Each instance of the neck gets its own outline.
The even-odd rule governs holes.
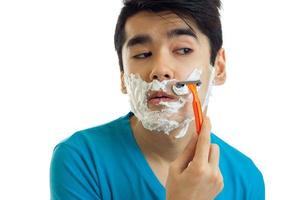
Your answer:
[[[150,160],[162,165],[167,165],[174,161],[183,150],[189,141],[191,137],[194,130],[194,124],[192,121],[190,124],[187,133],[184,137],[180,138],[175,137],[180,130],[175,130],[168,135],[163,133],[158,133],[145,129],[140,121],[133,115],[130,121],[134,136],[140,148],[146,157]]]

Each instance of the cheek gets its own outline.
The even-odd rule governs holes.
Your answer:
[[[124,66],[124,69],[127,74],[135,74],[140,76],[142,80],[147,81],[145,82],[150,82],[149,77],[150,77],[150,73],[151,73],[149,69],[151,69],[148,67],[143,65],[136,62],[130,61],[128,61],[126,66]]]
[[[129,52],[129,51],[123,49],[122,54],[122,59],[124,71],[128,74],[139,74],[139,70],[137,69],[142,69],[140,68],[135,64],[137,63],[134,63],[130,57]]]
[[[204,101],[206,94],[207,89],[207,85],[205,85],[202,87],[201,88],[198,92],[199,99],[202,105],[204,102]]]
[[[206,70],[206,72],[202,74],[201,79],[202,84],[199,91],[198,92],[200,101],[201,101],[202,104],[204,100],[207,93],[209,78],[208,72]]]
[[[187,117],[189,117],[193,116],[193,111],[192,100],[188,101],[187,101],[183,107],[182,110],[182,112],[186,113]]]
[[[176,70],[176,74],[175,79],[176,79],[180,81],[185,81],[190,77],[193,72],[195,68],[189,67],[190,68],[186,67],[180,67],[180,68]]]
[[[183,58],[182,61],[181,65],[186,69],[189,68],[201,68],[208,65],[210,62],[210,56],[209,49],[208,49],[205,47],[198,47],[194,49],[194,52],[186,57]]]
[[[130,73],[130,68],[128,67],[129,65],[128,64],[128,60],[127,56],[126,51],[122,51],[122,60],[123,68],[125,73],[128,74]]]
[[[124,71],[128,74],[137,74],[141,75],[141,76],[143,79],[142,75],[141,70],[138,70],[142,68],[140,68],[133,63],[132,63],[128,57],[124,56],[123,57],[123,63]]]
[[[203,75],[204,70],[206,65],[207,67],[208,65],[207,63],[202,65],[202,62],[199,62],[199,59],[197,62],[193,62],[192,64],[187,65],[183,65],[177,68],[176,73],[177,71],[177,79],[183,81],[188,80],[186,79],[193,80],[199,80],[200,78],[201,82],[203,82],[205,81]]]

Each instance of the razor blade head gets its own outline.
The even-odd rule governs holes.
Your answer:
[[[201,84],[201,81],[200,80],[196,80],[194,81],[183,81],[175,83],[175,85],[173,85],[172,89],[175,94],[179,96],[185,95],[189,93],[189,89],[188,89],[187,85],[191,84],[195,84],[198,88]]]
[[[201,85],[201,81],[200,80],[197,80],[193,81],[184,81],[178,82],[174,85],[178,88],[180,88],[186,86],[184,85],[195,84],[196,86],[200,86]]]

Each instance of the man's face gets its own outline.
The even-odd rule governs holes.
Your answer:
[[[122,56],[124,71],[122,74],[122,82],[124,85],[124,74],[135,74],[140,76],[145,82],[150,83],[156,80],[160,82],[167,80],[185,81],[195,70],[199,72],[196,78],[201,80],[202,84],[199,91],[202,101],[206,95],[209,78],[211,72],[209,67],[210,63],[210,48],[208,38],[202,33],[198,29],[193,22],[188,21],[189,25],[193,28],[194,32],[190,28],[183,20],[173,13],[167,12],[154,13],[148,12],[140,12],[127,19],[125,26],[125,31],[126,35],[125,42],[122,49]],[[147,101],[148,108],[153,111],[158,110],[162,107],[158,102],[165,101],[171,101],[173,99],[161,98],[157,101]],[[185,105],[180,112],[187,113],[192,113],[191,106]]]
[[[186,79],[191,74],[194,69],[202,70],[203,76],[201,77],[202,85],[202,95],[206,90],[209,73],[208,67],[210,62],[210,48],[208,38],[198,30],[194,23],[189,22],[195,32],[194,34],[192,31],[184,21],[175,14],[167,12],[156,13],[146,12],[140,12],[128,19],[125,26],[126,38],[122,51],[122,56],[125,73],[139,74],[144,81],[150,82],[156,79],[160,81],[168,79],[176,79],[182,81]]]

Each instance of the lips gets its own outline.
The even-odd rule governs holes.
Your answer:
[[[177,97],[173,95],[168,94],[162,91],[156,91],[154,92],[150,92],[148,96],[148,101],[150,104],[159,105],[160,102],[169,102],[176,101],[177,99]]]

